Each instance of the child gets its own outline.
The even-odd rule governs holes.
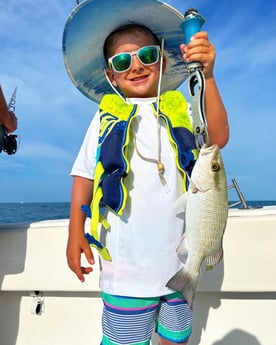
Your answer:
[[[159,97],[160,82],[168,69],[173,70],[169,55],[163,57],[155,25],[150,26],[152,21],[161,26],[168,22],[157,13],[160,9],[161,3],[153,0],[134,1],[124,0],[119,5],[125,4],[125,18],[121,12],[115,23],[107,21],[116,30],[110,30],[101,43],[106,61],[106,77],[114,89],[102,98],[97,112],[92,121],[72,170],[73,182],[67,254],[68,265],[83,283],[85,274],[89,274],[95,261],[88,240],[100,250],[100,286],[104,303],[102,345],[129,344],[149,344],[154,327],[159,336],[161,345],[186,344],[192,331],[192,311],[181,294],[166,288],[166,282],[182,266],[175,251],[183,232],[183,220],[176,213],[174,206],[177,199],[188,187],[187,174],[190,174],[197,157],[197,151],[184,97],[177,91],[169,91],[165,79],[164,93]],[[222,148],[228,141],[228,130],[227,115],[213,76],[215,52],[206,32],[196,33],[188,46],[181,44],[178,48],[185,61],[201,61],[206,81],[206,107],[210,144],[216,143]],[[88,78],[86,73],[75,73],[70,53],[70,29],[77,23],[86,23],[83,16],[100,21],[101,0],[84,1],[74,15],[75,21],[69,22],[64,37],[65,62],[74,81],[86,96],[98,101],[96,81],[100,81],[97,74],[86,83],[76,78]],[[91,223],[93,237],[84,236],[84,225],[86,216],[80,208],[91,203],[92,215]],[[158,21],[149,15],[144,3],[154,7]],[[80,263],[81,252],[85,255],[89,265],[83,268]],[[178,22],[180,17],[167,6],[166,10]],[[105,1],[110,4],[115,18],[117,13],[115,2]],[[135,6],[134,21],[127,6]],[[99,45],[99,37],[95,35],[94,43]],[[86,85],[93,85],[93,90],[88,90]],[[105,67],[102,60],[101,71]],[[75,61],[84,61],[78,57]],[[102,225],[98,231],[98,222]],[[138,24],[139,12],[141,17]]]

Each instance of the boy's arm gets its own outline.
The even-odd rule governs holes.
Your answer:
[[[229,129],[227,113],[222,100],[214,77],[206,78],[205,103],[205,109],[206,117],[208,125],[208,130],[210,145],[217,144],[220,148],[224,147],[227,143],[229,139]]]
[[[226,145],[229,139],[229,130],[227,113],[222,100],[213,74],[216,55],[215,48],[210,42],[208,38],[208,34],[205,32],[199,32],[191,38],[190,44],[186,45],[182,44],[180,48],[183,54],[184,60],[188,62],[195,61],[200,61],[202,65],[206,83],[205,94],[205,110],[208,126],[208,130],[210,145],[217,144],[222,148]]]
[[[12,132],[17,129],[17,118],[13,112],[9,110],[4,97],[1,86],[0,87],[0,125],[2,125],[7,129],[8,133]]]
[[[93,189],[93,180],[77,176],[75,176],[73,183],[71,200],[71,204],[68,239],[66,253],[68,265],[71,270],[77,275],[81,282],[84,282],[84,274],[89,274],[93,270],[91,266],[87,266],[85,267],[81,266],[81,253],[84,253],[87,261],[89,265],[94,265],[94,259],[92,251],[90,246],[88,242],[84,236],[84,231],[86,216],[81,209],[81,205],[90,205],[92,199]]]

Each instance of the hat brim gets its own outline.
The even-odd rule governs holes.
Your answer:
[[[73,10],[66,23],[63,35],[63,53],[65,66],[70,78],[75,86],[86,96],[99,104],[103,95],[107,93],[114,93],[107,81],[103,72],[106,65],[103,53],[103,45],[108,35],[114,30],[122,25],[134,23],[141,24],[149,28],[156,34],[159,39],[164,38],[165,46],[166,66],[166,70],[162,78],[161,91],[163,92],[178,88],[188,76],[187,67],[183,59],[179,46],[184,40],[184,34],[180,26],[185,16],[169,5],[156,0],[86,0],[81,3]]]

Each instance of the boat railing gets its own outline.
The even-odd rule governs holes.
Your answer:
[[[237,182],[233,177],[232,181],[232,185],[228,186],[228,189],[235,189],[239,198],[240,199],[236,202],[229,204],[229,208],[236,207],[234,206],[241,205],[241,209],[248,209],[249,207],[244,196],[239,187]]]

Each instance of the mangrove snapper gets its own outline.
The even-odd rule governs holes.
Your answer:
[[[188,192],[181,196],[177,203],[177,209],[181,207],[181,211],[185,210],[185,231],[180,244],[176,249],[180,260],[185,264],[168,282],[166,286],[174,290],[182,292],[189,305],[192,306],[194,298],[201,266],[205,259],[206,265],[206,270],[221,261],[223,255],[222,240],[227,221],[228,209],[228,201],[227,184],[225,171],[219,148],[216,144],[209,147],[204,146],[201,149],[197,160],[192,172]]]

